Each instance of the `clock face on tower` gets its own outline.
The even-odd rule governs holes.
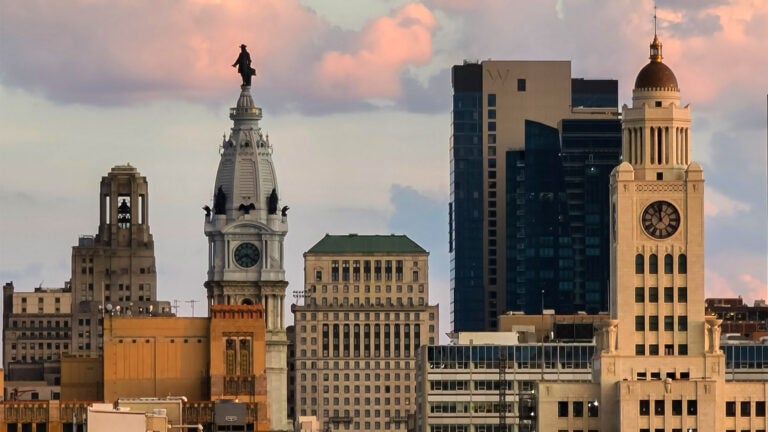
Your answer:
[[[247,268],[255,266],[258,262],[260,258],[260,251],[255,244],[246,242],[247,243],[242,243],[237,246],[234,252],[234,257],[235,261],[240,267]]]
[[[666,201],[656,201],[647,206],[643,212],[641,222],[643,228],[648,235],[657,239],[665,239],[671,236],[676,232],[680,225],[680,214],[674,205]]]

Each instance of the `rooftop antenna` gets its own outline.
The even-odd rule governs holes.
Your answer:
[[[657,34],[657,6],[654,2],[654,17],[653,15],[654,23],[654,36],[658,35]]]
[[[192,317],[196,316],[194,314],[195,304],[199,302],[198,300],[187,300],[185,302],[191,305]]]
[[[171,307],[174,309],[174,315],[178,316],[179,302],[179,300],[175,299],[174,299]]]

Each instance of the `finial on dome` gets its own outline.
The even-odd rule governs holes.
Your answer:
[[[650,55],[649,59],[653,62],[659,62],[663,59],[662,54],[662,44],[659,39],[657,35],[657,8],[654,4],[654,14],[653,18],[654,22],[654,37],[652,42],[650,45]]]

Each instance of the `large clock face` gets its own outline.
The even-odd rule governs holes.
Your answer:
[[[665,239],[671,236],[678,230],[681,221],[679,212],[673,204],[665,201],[656,201],[647,206],[643,212],[642,217],[642,226],[647,234],[657,239]]]
[[[234,257],[235,261],[240,267],[249,268],[255,266],[258,262],[260,258],[260,251],[254,243],[242,243],[237,246],[234,252]]]

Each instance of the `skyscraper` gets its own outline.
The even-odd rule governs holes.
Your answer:
[[[305,253],[305,276],[304,305],[294,305],[296,349],[296,416],[316,417],[325,430],[361,431],[382,430],[405,431],[408,427],[408,418],[414,409],[415,356],[419,346],[436,343],[437,337],[438,311],[437,305],[429,305],[428,252],[404,235],[327,235]]]
[[[607,189],[600,182],[606,183],[611,168],[619,162],[620,132],[617,110],[617,81],[571,79],[569,61],[485,61],[481,63],[466,63],[453,68],[453,109],[451,149],[451,186],[449,247],[451,254],[451,319],[454,332],[497,329],[497,317],[507,311],[540,312],[543,307],[564,313],[605,310],[607,287],[607,228],[599,216],[607,211]]]
[[[223,141],[221,157],[214,185],[213,208],[206,206],[204,230],[209,246],[208,255],[209,265],[206,286],[209,305],[262,305],[265,311],[266,331],[266,371],[270,424],[271,430],[290,430],[287,418],[287,341],[283,315],[285,290],[288,284],[285,275],[283,242],[288,230],[287,207],[279,208],[279,189],[274,165],[271,156],[273,149],[267,136],[262,133],[259,122],[262,118],[262,109],[254,105],[249,85],[243,85],[236,107],[230,109],[230,119],[234,122],[229,138]]]

